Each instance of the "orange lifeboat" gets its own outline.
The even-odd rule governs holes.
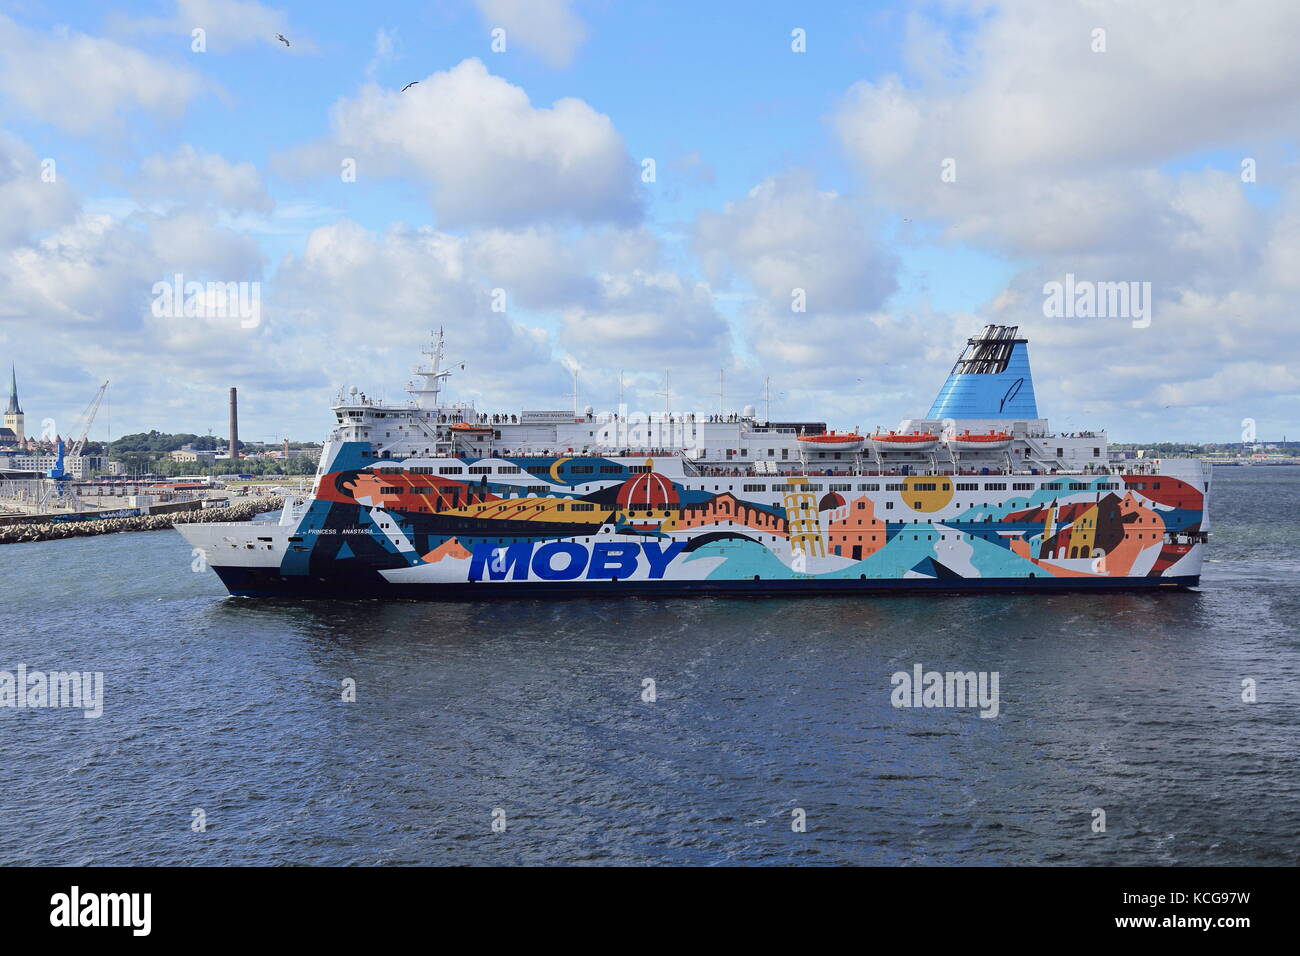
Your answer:
[[[982,434],[972,434],[968,430],[947,439],[947,446],[954,451],[974,451],[972,452],[1003,450],[1010,447],[1012,436],[1008,433],[992,431]]]
[[[459,422],[450,426],[450,430],[454,435],[473,436],[491,435],[495,433],[492,426],[470,424],[470,423]]]
[[[864,436],[854,433],[837,433],[833,431],[827,433],[812,435],[799,435],[797,440],[819,450],[824,451],[853,451],[860,450],[865,442]]]
[[[891,431],[886,434],[877,433],[872,435],[872,442],[878,450],[888,452],[923,452],[933,450],[938,442],[938,436],[927,433],[902,434]]]

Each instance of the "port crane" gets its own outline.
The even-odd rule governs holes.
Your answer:
[[[67,457],[74,458],[81,455],[89,432],[110,382],[105,380],[84,412],[80,421],[80,429],[70,451],[66,452]],[[49,478],[61,481],[71,480],[72,476],[64,467],[65,451],[64,443],[60,440],[58,445],[56,462],[47,474]]]

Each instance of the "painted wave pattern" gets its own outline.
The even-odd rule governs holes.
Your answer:
[[[295,531],[281,574],[336,576],[400,584],[522,581],[688,581],[811,579],[912,579],[1135,578],[1200,574],[1200,545],[1188,536],[1200,531],[1204,502],[1199,489],[1171,476],[933,476],[835,476],[693,479],[717,490],[696,489],[654,470],[652,459],[636,467],[603,457],[443,459],[433,466],[360,460],[347,446],[339,451]],[[503,470],[517,472],[514,482],[499,481]]]

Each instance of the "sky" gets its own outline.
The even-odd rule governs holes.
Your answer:
[[[340,387],[398,402],[433,328],[444,328],[455,373],[447,396],[492,411],[569,408],[575,369],[581,406],[612,409],[622,389],[630,411],[661,411],[666,371],[675,412],[770,407],[773,418],[869,429],[924,415],[966,339],[988,323],[1018,326],[1029,340],[1040,412],[1062,431],[1106,429],[1113,441],[1240,441],[1249,419],[1260,441],[1300,437],[1300,165],[1300,5],[1288,0],[948,0],[912,3],[654,2],[650,0],[440,0],[362,5],[205,0],[120,4],[0,0],[0,364],[15,364],[28,432],[70,434],[101,381],[112,382],[91,438],[149,430],[225,435],[227,388],[239,387],[242,440],[323,440]],[[219,315],[206,297],[188,315],[167,293],[179,273],[183,283],[244,283],[248,315]],[[1052,285],[1132,292],[1053,312]]]

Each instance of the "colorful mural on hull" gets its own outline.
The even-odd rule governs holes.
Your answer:
[[[849,476],[689,478],[664,474],[649,460],[635,466],[607,458],[436,459],[434,463],[362,462],[340,452],[291,534],[277,573],[373,584],[452,585],[539,582],[911,581],[950,582],[1046,578],[1062,583],[1165,577],[1186,580],[1199,574],[1203,494],[1190,484],[1168,476]]]

